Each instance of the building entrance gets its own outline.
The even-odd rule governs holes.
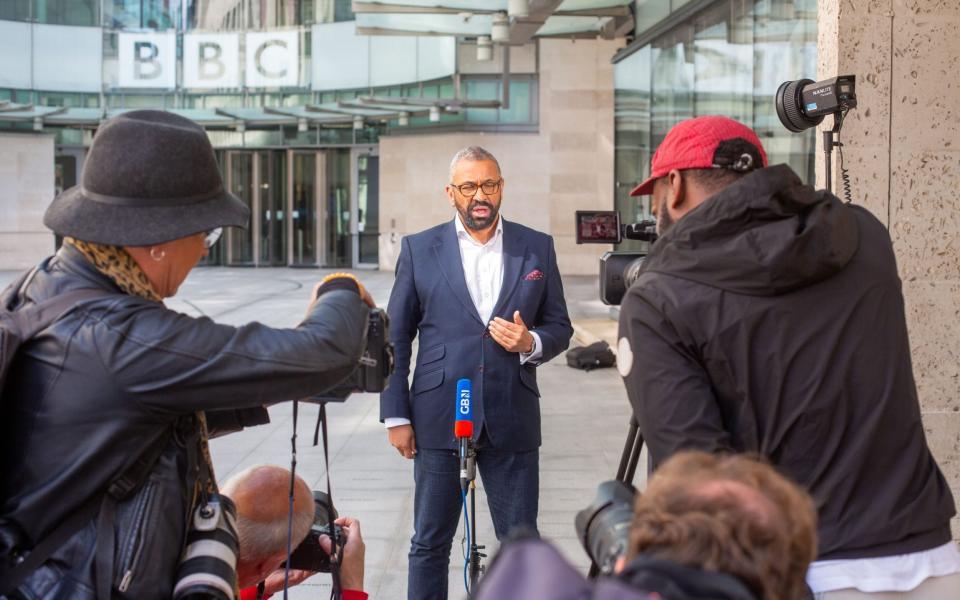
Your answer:
[[[205,264],[223,264],[231,266],[280,266],[354,268],[377,268],[378,262],[379,228],[379,164],[375,146],[367,148],[237,150],[227,150],[220,156],[227,188],[251,209],[251,222],[248,230],[228,228],[222,243],[213,249]]]

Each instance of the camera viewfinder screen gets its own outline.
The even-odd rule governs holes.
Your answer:
[[[618,244],[622,241],[621,236],[619,211],[576,211],[576,244],[591,243]]]

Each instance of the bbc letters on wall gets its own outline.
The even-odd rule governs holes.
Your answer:
[[[299,85],[299,31],[288,31],[229,33],[188,33],[183,35],[183,87],[193,89],[215,89],[245,87],[295,87]],[[176,38],[174,32],[122,33],[118,36],[119,88],[158,88],[169,89],[177,87]]]

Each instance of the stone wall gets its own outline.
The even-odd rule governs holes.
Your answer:
[[[534,134],[510,133],[458,133],[382,136],[380,143],[380,232],[380,267],[393,270],[403,237],[452,218],[454,213],[443,191],[448,179],[449,161],[456,151],[468,145],[481,145],[494,154],[502,166],[505,183],[502,211],[506,218],[554,235],[562,274],[597,274],[599,257],[609,246],[576,246],[574,232],[574,210],[613,208],[614,163],[613,70],[610,60],[621,43],[605,41],[540,40],[539,132]]]
[[[24,134],[0,133],[0,194],[0,269],[22,269],[32,266],[54,250],[54,236],[42,223],[43,214],[54,196],[54,136],[46,134]]]
[[[872,210],[890,229],[904,286],[914,367],[928,441],[952,489],[955,499],[960,501],[960,199],[960,35],[960,1],[947,0],[819,0],[819,79],[841,74],[856,74],[858,107],[850,113],[842,130],[845,164],[850,173],[854,200]],[[835,155],[834,190],[841,190],[840,173]],[[955,537],[960,538],[960,517],[953,521]],[[823,183],[823,158],[818,166],[819,183]]]

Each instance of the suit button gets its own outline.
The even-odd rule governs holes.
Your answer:
[[[481,365],[479,368],[479,372],[481,372],[481,374],[484,370],[484,367]]]

